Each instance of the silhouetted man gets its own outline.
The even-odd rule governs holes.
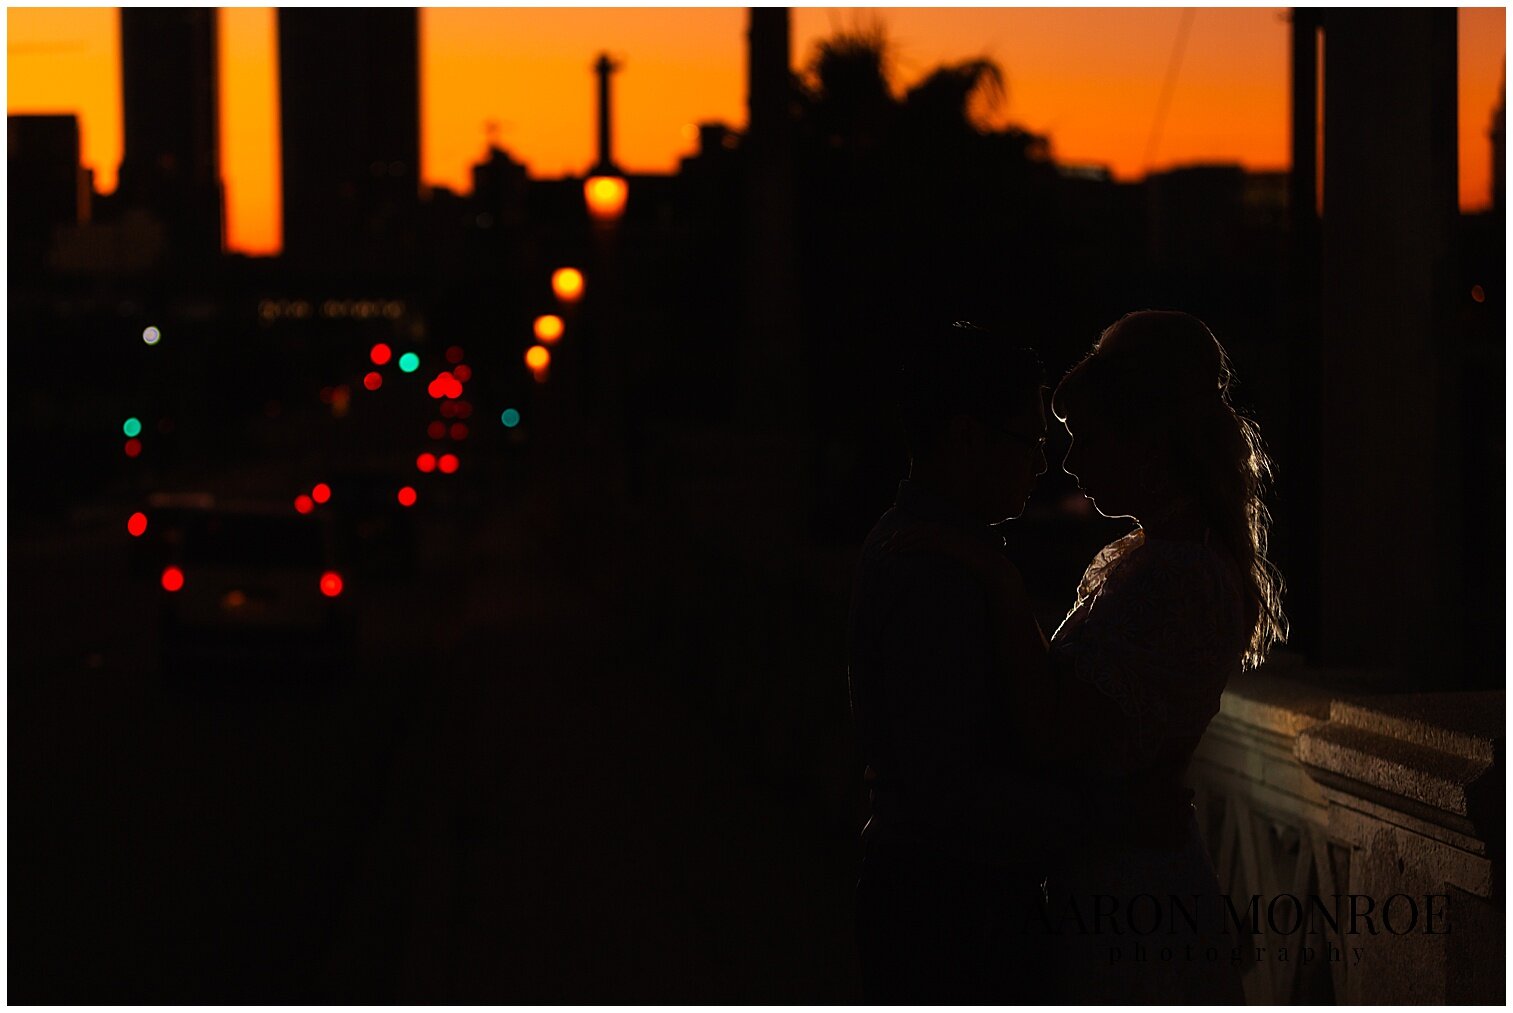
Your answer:
[[[992,525],[1020,514],[1037,476],[1045,471],[1042,367],[1033,353],[968,324],[958,323],[927,339],[910,355],[904,372],[903,423],[911,458],[909,478],[900,483],[895,504],[876,524],[864,545],[853,594],[849,650],[853,715],[872,790],[872,815],[863,833],[865,855],[857,893],[857,926],[865,999],[877,1003],[1025,1002],[1037,1000],[1052,977],[1037,936],[1023,933],[1029,911],[1042,903],[1046,840],[1041,828],[1046,790],[1030,776],[1010,737],[1002,673],[996,671],[986,592],[960,559],[937,551],[895,552],[899,534],[945,525],[1002,551],[1004,542]]]

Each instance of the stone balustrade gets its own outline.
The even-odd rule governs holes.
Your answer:
[[[1503,747],[1504,693],[1372,693],[1368,683],[1350,673],[1275,666],[1234,680],[1189,772],[1200,822],[1224,890],[1253,938],[1236,942],[1246,948],[1246,995],[1251,1003],[1502,1003],[1504,999],[1505,880]]]

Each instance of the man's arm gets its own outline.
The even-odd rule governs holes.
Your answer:
[[[879,616],[868,651],[876,682],[875,723],[884,742],[879,773],[882,782],[909,811],[936,822],[968,828],[982,825],[989,811],[1003,808],[988,798],[1002,792],[1002,771],[994,764],[995,737],[1005,732],[992,726],[995,711],[991,683],[995,676],[987,596],[957,560],[920,553],[894,557],[881,564],[878,577],[888,584],[888,606]]]
[[[1049,645],[1034,615],[1020,572],[1004,554],[948,525],[926,524],[889,536],[890,551],[915,558],[943,557],[960,563],[986,595],[993,670],[987,682],[1020,740],[1032,742],[1041,753],[1055,749],[1053,725],[1058,700],[1055,680],[1047,660]]]
[[[1043,760],[1059,754],[1060,739],[1059,726],[1061,694],[1049,657],[1049,645],[1035,617],[1022,575],[1006,558],[985,581],[993,642],[996,683],[1003,695],[1004,707],[1009,724],[1021,746]]]

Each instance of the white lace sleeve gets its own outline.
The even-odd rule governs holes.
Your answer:
[[[1218,708],[1220,695],[1230,675],[1239,670],[1244,645],[1243,606],[1234,570],[1218,553],[1196,543],[1133,543],[1095,575],[1091,566],[1078,607],[1058,631],[1052,645],[1052,658],[1065,676],[1089,685],[1117,705],[1118,718],[1104,722],[1088,720],[1088,758],[1097,765],[1142,766],[1152,761],[1167,743],[1189,741],[1202,733]],[[1079,714],[1066,714],[1064,724],[1075,735]]]

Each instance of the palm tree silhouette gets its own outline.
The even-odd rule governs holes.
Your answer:
[[[813,84],[800,92],[804,112],[815,133],[830,147],[874,148],[887,137],[897,112],[898,104],[889,86],[889,46],[881,26],[841,33],[819,43],[811,68]]]
[[[818,43],[805,80],[798,82],[801,134],[823,147],[862,153],[890,149],[896,156],[924,144],[961,145],[994,132],[986,121],[1006,103],[1008,90],[1005,72],[994,60],[984,57],[937,66],[900,96],[895,94],[891,82],[895,62],[892,44],[880,24],[843,31]]]
[[[1003,71],[996,62],[984,57],[939,67],[908,91],[902,104],[908,122],[923,131],[940,131],[966,135],[983,132],[972,116],[974,103],[981,102],[989,113],[1002,106],[1007,97],[1007,85]]]

